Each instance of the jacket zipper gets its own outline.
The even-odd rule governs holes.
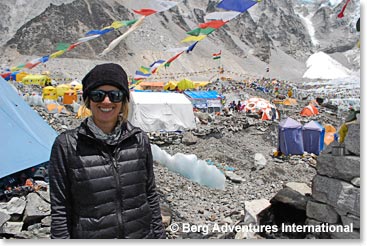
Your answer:
[[[112,157],[112,159],[114,174],[115,179],[117,188],[117,200],[118,198],[117,205],[117,209],[118,227],[119,229],[118,234],[118,238],[124,238],[124,233],[122,215],[122,203],[121,188],[119,176],[118,171],[116,158],[114,157]]]

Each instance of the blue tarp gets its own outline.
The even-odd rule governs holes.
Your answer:
[[[213,90],[209,91],[184,91],[185,96],[189,98],[194,107],[201,109],[213,108],[213,107],[217,108],[221,108],[222,105],[221,105],[220,101],[221,97],[218,93],[217,91]]]
[[[0,178],[37,165],[48,161],[49,159],[52,145],[57,135],[57,133],[30,107],[4,79],[0,77],[0,139],[1,143],[0,154]]]
[[[213,90],[209,91],[184,91],[184,94],[190,98],[193,99],[218,99],[220,98],[218,92]]]
[[[304,152],[303,140],[302,131],[302,124],[293,119],[289,117],[288,118],[283,120],[279,123],[278,134],[278,150],[284,154],[287,155],[302,155]]]
[[[317,155],[319,155],[322,150],[323,150],[324,146],[324,144],[325,128],[315,121],[312,121],[304,125],[303,130],[303,140],[304,150],[309,153],[313,153]]]

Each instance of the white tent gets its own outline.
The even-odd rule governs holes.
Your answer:
[[[196,128],[195,118],[193,112],[193,108],[191,102],[183,94],[177,93],[153,92],[140,92],[132,91],[130,96],[129,115],[128,120],[134,125],[148,132],[161,130],[168,131],[172,131]]]

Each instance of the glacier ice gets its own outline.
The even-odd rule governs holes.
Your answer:
[[[187,178],[202,185],[212,188],[224,190],[225,188],[225,176],[216,166],[212,165],[208,165],[206,161],[198,159],[196,155],[190,154],[177,153],[173,156],[169,154],[165,151],[161,149],[155,144],[151,144],[151,147],[153,156],[153,160],[168,168],[171,171],[178,173]]]

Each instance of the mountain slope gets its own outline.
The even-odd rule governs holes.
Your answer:
[[[192,53],[181,57],[170,66],[169,72],[193,71],[218,66],[218,62],[211,61],[211,54],[222,50],[222,62],[226,69],[241,73],[258,74],[286,79],[295,78],[301,78],[306,69],[305,62],[310,55],[319,49],[330,54],[337,52],[345,52],[354,48],[358,35],[347,33],[348,37],[340,41],[345,33],[345,27],[341,25],[337,26],[332,19],[331,7],[314,7],[315,13],[312,18],[317,27],[316,37],[320,40],[320,47],[313,47],[310,35],[301,18],[295,10],[301,6],[299,2],[291,0],[268,0],[261,2],[235,18],[200,42]],[[183,47],[190,44],[179,42],[187,36],[186,32],[195,28],[203,22],[206,14],[215,11],[224,11],[215,7],[219,1],[205,0],[201,1],[185,0],[170,10],[147,17],[142,26],[128,36],[112,52],[101,58],[97,56],[108,46],[111,41],[127,30],[122,28],[118,31],[112,32],[79,46],[70,52],[65,53],[61,58],[88,59],[97,63],[101,59],[122,63],[132,74],[141,64],[146,66],[158,59],[167,59],[175,55],[164,51],[170,48]],[[24,23],[5,45],[6,52],[11,61],[12,54],[42,56],[55,52],[56,44],[60,42],[73,43],[88,31],[94,29],[100,29],[111,24],[115,20],[129,20],[139,18],[131,10],[146,6],[149,1],[107,0],[75,0],[70,3],[58,5],[51,4],[41,13],[29,20],[23,19]],[[38,6],[44,6],[51,1],[40,0]],[[349,62],[344,55],[337,55],[342,60],[348,65]],[[338,41],[330,46],[329,36]],[[270,73],[265,73],[266,67],[271,67]],[[28,6],[35,9],[35,2]],[[357,3],[349,9],[357,8]],[[1,21],[0,28],[5,22]],[[327,31],[321,32],[328,27]],[[22,22],[18,20],[12,22]]]

